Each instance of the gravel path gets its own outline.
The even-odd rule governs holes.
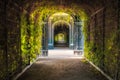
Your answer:
[[[83,59],[57,59],[51,58],[53,59],[47,58],[42,58],[38,59],[24,74],[17,80],[109,80],[107,79],[102,75],[94,68],[86,61]]]

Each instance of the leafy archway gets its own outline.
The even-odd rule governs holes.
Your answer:
[[[27,18],[26,15],[28,13],[23,12],[23,13],[21,17],[21,46],[23,61],[25,64],[28,63],[30,63],[30,61],[34,60],[37,56],[38,55],[41,53],[41,50],[43,46],[42,45],[42,38],[44,33],[43,31],[43,27],[45,27],[45,25],[49,20],[50,16],[54,14],[59,12],[64,13],[66,13],[72,16],[73,17],[73,21],[76,22],[77,22],[81,21],[82,23],[81,22],[82,27],[86,26],[86,25],[88,18],[87,14],[79,7],[75,6],[74,5],[71,9],[71,7],[68,7],[60,8],[53,5],[53,6],[46,5],[48,6],[42,6],[38,7],[32,11],[31,12],[29,16]],[[72,17],[68,17],[68,21],[69,23],[69,19]]]

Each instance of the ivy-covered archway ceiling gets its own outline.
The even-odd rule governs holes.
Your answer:
[[[60,12],[64,12],[69,14],[73,16],[74,17],[76,17],[77,15],[78,19],[80,19],[84,20],[88,17],[86,16],[89,16],[98,9],[101,8],[102,8],[103,4],[104,4],[105,0],[25,0],[24,2],[23,0],[23,5],[25,9],[29,12],[30,16],[31,14],[33,19],[33,16],[35,21],[37,17],[38,18],[40,19],[38,20],[46,21],[49,16],[55,13]],[[40,18],[39,16],[44,16]]]
[[[57,21],[51,26],[55,28],[57,26],[63,26],[70,27],[71,26],[70,23],[67,22],[62,20],[59,20]]]
[[[72,4],[76,4],[75,5],[80,7],[86,11],[86,13],[90,14],[96,10],[97,9],[101,8],[107,0],[23,0],[23,4],[24,8],[28,10],[29,12],[34,11],[37,7],[44,6],[58,6],[63,5],[65,7],[73,7]]]
[[[73,21],[73,17],[70,15],[66,13],[61,12],[57,12],[59,13],[56,13],[50,16],[48,22],[56,23],[54,22],[59,21],[64,21],[68,23],[72,23]]]

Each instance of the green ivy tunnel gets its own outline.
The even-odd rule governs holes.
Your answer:
[[[48,27],[47,22],[53,17],[52,21],[55,22],[59,20],[60,19],[66,21],[68,24],[71,20],[71,16],[73,18],[73,22],[82,22],[82,26],[84,35],[84,45],[85,57],[91,61],[101,69],[112,78],[115,80],[120,80],[120,67],[119,69],[120,63],[120,32],[120,9],[119,4],[120,4],[119,0],[90,0],[92,1],[86,0],[55,0],[5,0],[1,0],[0,3],[0,9],[1,7],[0,14],[1,14],[0,19],[0,79],[3,80],[7,80],[11,78],[17,74],[23,69],[37,58],[37,56],[41,54],[40,51],[41,53],[42,48],[48,48],[47,44],[42,44],[42,40],[45,36],[49,36],[44,32],[48,29],[46,27],[47,25]],[[70,15],[65,18],[63,17],[55,17],[56,12],[57,13],[65,13]],[[47,42],[47,38],[43,41]],[[43,46],[41,45],[45,45],[45,47]]]

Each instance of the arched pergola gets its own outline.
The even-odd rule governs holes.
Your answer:
[[[85,56],[87,59],[93,63],[108,76],[109,79],[119,80],[120,78],[120,47],[120,0],[0,0],[0,53],[0,80],[8,80],[10,79],[17,74],[21,72],[24,68],[35,60],[40,53],[42,49],[42,39],[44,39],[47,44],[48,40],[48,34],[43,34],[44,31],[45,33],[50,28],[49,30],[52,30],[52,25],[54,27],[56,20],[51,23],[52,19],[50,20],[49,20],[51,16],[58,12],[63,12],[69,14],[73,19],[72,23],[66,22],[71,26],[81,26],[76,23],[81,21],[85,24],[81,24],[81,25],[84,29],[83,28],[84,35],[84,39],[85,47],[84,45]],[[47,50],[49,46],[45,43],[45,49]],[[46,24],[45,25],[41,22],[46,22]],[[71,31],[72,35],[76,34]],[[63,20],[67,21],[67,18],[63,19]],[[81,27],[75,29],[79,30]],[[43,37],[47,36],[47,38],[43,38]],[[72,38],[71,40],[71,46],[72,44]],[[50,40],[51,43],[52,41]]]

